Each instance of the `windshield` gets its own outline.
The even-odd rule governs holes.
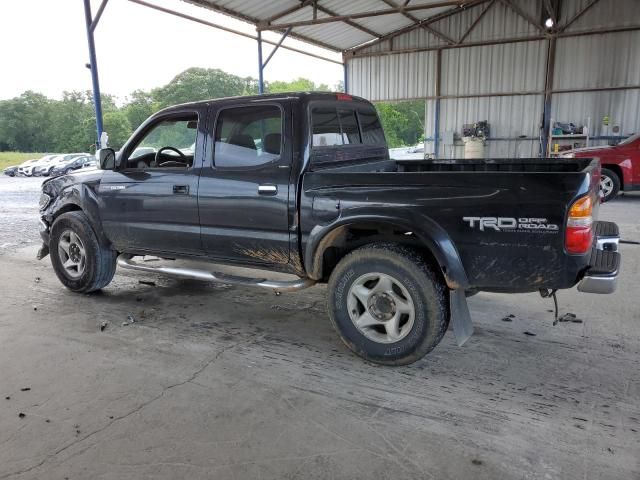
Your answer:
[[[640,138],[640,132],[636,133],[637,134],[632,135],[623,141],[618,144],[620,145],[627,145],[632,143]]]

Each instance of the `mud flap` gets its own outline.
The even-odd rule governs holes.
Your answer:
[[[47,245],[43,243],[43,244],[40,248],[36,256],[37,260],[40,260],[47,256],[49,253],[49,249],[48,245]]]
[[[462,346],[470,337],[473,333],[473,326],[468,308],[465,290],[460,288],[455,290],[450,291],[451,320],[455,337],[458,346]]]

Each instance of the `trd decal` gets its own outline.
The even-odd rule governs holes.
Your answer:
[[[559,226],[548,222],[546,218],[529,218],[523,217],[519,218],[507,217],[463,217],[463,221],[467,223],[472,228],[477,228],[481,231],[485,231],[528,232],[557,233],[559,230]]]

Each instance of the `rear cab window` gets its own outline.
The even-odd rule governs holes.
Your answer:
[[[312,165],[332,164],[337,162],[341,163],[385,158],[388,154],[383,130],[374,107],[370,104],[357,101],[324,101],[311,102],[310,106],[312,161]]]

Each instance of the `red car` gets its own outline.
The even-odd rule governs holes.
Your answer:
[[[600,187],[600,194],[603,202],[613,199],[621,191],[640,191],[640,133],[636,133],[615,146],[605,146],[589,147],[572,150],[563,155],[573,157],[596,157],[600,158],[602,169]]]

